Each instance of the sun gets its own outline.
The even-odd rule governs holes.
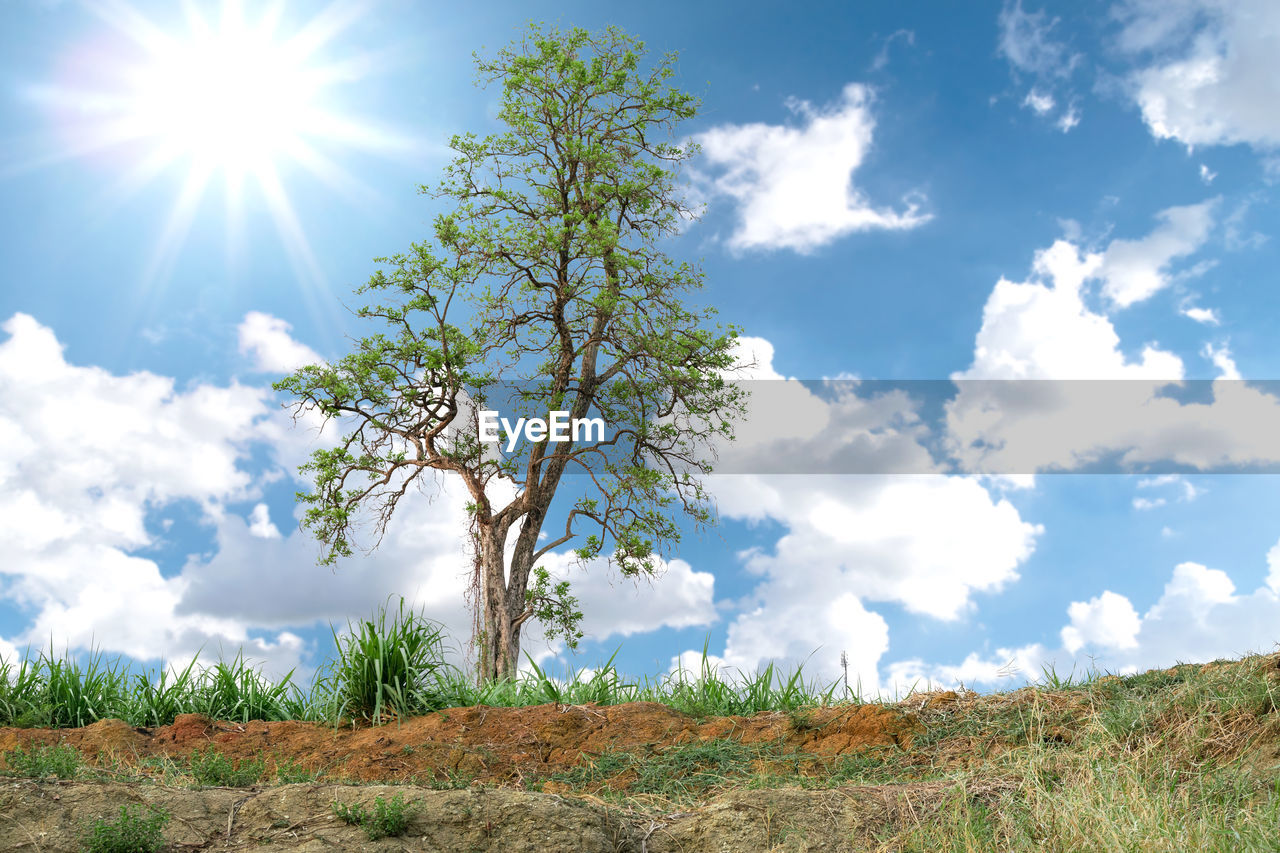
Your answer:
[[[199,31],[189,40],[158,45],[150,63],[141,69],[131,105],[139,133],[152,137],[162,146],[186,153],[194,160],[232,171],[259,171],[290,150],[316,124],[317,100],[321,87],[296,54],[273,43],[270,30],[248,28],[237,15],[224,15],[220,29]]]
[[[356,83],[378,69],[376,57],[355,54],[336,61],[323,58],[326,50],[363,10],[359,3],[337,0],[291,30],[283,23],[283,3],[253,2],[257,18],[248,18],[239,0],[202,3],[182,0],[182,25],[162,27],[123,0],[91,0],[86,5],[107,27],[107,45],[66,64],[70,69],[57,84],[37,89],[37,96],[60,115],[65,146],[42,161],[109,155],[117,177],[107,195],[118,204],[163,174],[179,175],[179,188],[161,226],[145,276],[149,282],[167,278],[188,237],[198,208],[212,185],[221,182],[225,195],[231,248],[243,230],[247,187],[255,188],[300,279],[322,285],[322,275],[282,177],[282,165],[297,166],[350,198],[371,196],[369,189],[346,172],[330,154],[345,149],[400,155],[414,147],[405,138],[369,120],[346,116],[331,103],[338,85]]]

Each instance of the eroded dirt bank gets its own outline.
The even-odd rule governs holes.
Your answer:
[[[78,851],[89,823],[118,816],[121,805],[162,806],[172,815],[164,834],[170,850],[573,851],[845,850],[865,794],[779,789],[725,792],[719,796],[704,788],[697,804],[679,807],[659,796],[645,809],[611,805],[597,795],[648,791],[641,773],[618,757],[652,758],[702,744],[734,744],[735,755],[755,771],[766,772],[782,758],[792,772],[802,763],[814,774],[829,761],[880,749],[903,750],[922,726],[913,715],[878,704],[698,720],[658,703],[635,703],[615,706],[548,705],[520,708],[462,707],[378,727],[340,728],[304,722],[226,722],[182,714],[169,726],[143,730],[114,719],[72,730],[0,729],[0,753],[61,744],[75,748],[91,772],[131,781],[5,779],[0,797],[0,851]],[[407,833],[370,842],[359,827],[348,825],[333,815],[333,801],[366,805],[398,794],[414,805]],[[261,784],[248,788],[174,786],[164,775],[213,750],[238,765],[261,762]],[[319,775],[315,783],[272,785],[280,768]],[[568,781],[562,774],[586,767],[598,770],[601,756],[612,769]]]
[[[130,766],[152,756],[186,757],[197,750],[215,749],[234,760],[263,759],[269,776],[281,761],[353,782],[428,783],[460,779],[493,784],[520,784],[577,766],[584,758],[610,752],[647,752],[659,747],[730,738],[747,746],[766,743],[790,750],[833,758],[873,747],[905,746],[920,724],[907,714],[875,704],[811,710],[800,721],[783,713],[763,713],[750,717],[723,717],[701,722],[659,703],[633,703],[613,706],[537,706],[518,708],[480,707],[450,709],[399,723],[354,729],[299,722],[226,723],[191,714],[179,716],[173,724],[152,730],[135,728],[119,720],[105,720],[80,729],[38,730],[0,728],[0,754],[16,747],[62,743],[77,748],[87,762],[100,766],[114,760]]]

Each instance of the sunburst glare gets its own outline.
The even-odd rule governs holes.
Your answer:
[[[58,110],[66,143],[28,167],[52,160],[101,155],[111,157],[119,173],[106,199],[117,204],[166,173],[179,176],[179,189],[159,231],[146,273],[148,283],[167,278],[188,237],[197,212],[210,187],[220,181],[226,198],[230,250],[233,255],[244,224],[246,187],[256,187],[298,277],[317,285],[324,281],[282,175],[282,166],[296,165],[352,200],[372,194],[322,150],[338,148],[400,154],[413,148],[407,140],[368,121],[347,117],[326,100],[336,85],[358,81],[376,69],[377,61],[365,54],[329,62],[321,54],[362,12],[360,4],[336,1],[289,33],[282,20],[283,3],[253,4],[257,17],[247,17],[239,0],[200,5],[192,0],[182,2],[183,27],[165,28],[122,0],[90,3],[89,8],[117,37],[109,48],[64,65],[71,70],[57,84],[32,90],[38,99]]]

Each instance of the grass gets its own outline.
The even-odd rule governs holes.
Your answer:
[[[413,805],[406,802],[398,792],[389,802],[380,796],[376,797],[373,810],[368,810],[360,804],[345,804],[338,801],[332,802],[333,813],[346,823],[363,827],[369,840],[378,840],[385,837],[399,836],[407,830],[409,820],[414,809]]]
[[[82,761],[80,753],[73,747],[63,744],[34,746],[29,750],[19,747],[5,752],[4,761],[10,775],[35,779],[45,779],[54,777],[65,780],[77,777],[82,769]]]
[[[226,756],[216,750],[210,749],[203,752],[195,750],[189,760],[189,774],[195,781],[197,785],[212,787],[244,787],[258,783],[263,779],[265,767],[263,760],[243,761],[235,764]]]
[[[373,618],[354,625],[342,637],[334,632],[338,658],[320,667],[317,678],[306,690],[292,681],[292,672],[273,684],[241,656],[200,668],[195,658],[186,667],[130,672],[119,658],[110,661],[97,651],[80,660],[48,650],[13,663],[0,657],[0,726],[53,728],[82,726],[113,717],[142,728],[170,725],[179,714],[196,713],[226,721],[277,720],[381,724],[450,707],[488,706],[515,707],[547,703],[612,705],[640,701],[660,702],[700,719],[783,709],[802,720],[807,708],[860,699],[847,690],[838,697],[836,684],[824,690],[801,680],[801,667],[785,678],[770,665],[754,676],[730,682],[709,665],[704,643],[702,672],[692,680],[685,672],[642,683],[624,680],[613,665],[617,652],[587,678],[571,670],[566,681],[552,679],[530,659],[531,670],[519,679],[476,686],[465,673],[444,662],[442,628],[406,607],[402,598],[396,611],[382,606]]]
[[[150,816],[143,817],[140,810],[136,812],[129,807],[121,805],[119,818],[115,821],[97,820],[84,836],[83,847],[84,853],[157,853],[164,848],[163,830],[171,817],[162,807],[150,807]]]

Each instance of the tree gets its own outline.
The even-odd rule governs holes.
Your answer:
[[[656,244],[694,215],[676,191],[677,167],[697,150],[673,141],[676,123],[696,115],[697,101],[667,84],[676,57],[665,54],[647,73],[639,68],[645,46],[612,26],[601,34],[531,27],[524,37],[488,60],[477,58],[480,85],[500,83],[502,133],[481,138],[469,133],[451,139],[456,154],[438,187],[419,191],[457,204],[434,222],[435,246],[414,242],[408,252],[374,260],[383,266],[357,292],[386,296],[385,304],[361,307],[356,315],[385,322],[391,332],[368,336],[336,364],[308,365],[273,386],[295,397],[295,417],[308,408],[355,425],[334,449],[317,450],[301,470],[315,475],[315,490],[297,495],[308,506],[303,522],[327,548],[322,565],[349,555],[359,507],[372,509],[381,535],[402,496],[428,473],[449,472],[461,478],[471,497],[480,679],[514,677],[523,625],[533,617],[575,647],[580,614],[565,582],[551,589],[540,558],[572,540],[582,561],[604,554],[627,576],[652,575],[661,551],[679,541],[678,511],[703,524],[714,522],[712,506],[698,476],[711,472],[708,448],[731,433],[746,392],[723,377],[734,367],[735,328],[713,326],[714,309],[686,307],[681,296],[702,286],[702,272],[666,256]],[[503,400],[548,418],[554,410],[605,421],[608,434],[555,442],[521,438],[513,449],[479,441],[475,412],[504,393]],[[567,472],[581,475],[586,490],[567,508],[563,532],[538,542],[553,499]],[[494,480],[508,480],[514,497],[504,503],[495,498]]]

